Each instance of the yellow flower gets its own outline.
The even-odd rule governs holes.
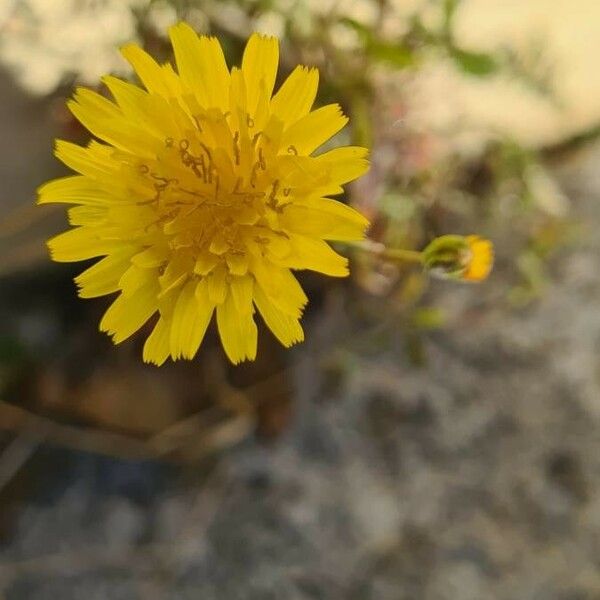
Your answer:
[[[318,87],[318,70],[298,66],[272,97],[278,64],[278,40],[253,34],[246,45],[241,67],[228,70],[221,47],[215,38],[199,36],[184,22],[170,29],[178,73],[168,64],[161,65],[136,45],[125,46],[121,52],[133,67],[146,90],[108,75],[103,78],[115,101],[80,87],[68,107],[80,122],[102,142],[92,141],[85,147],[58,140],[55,155],[78,174],[51,181],[39,188],[39,203],[60,202],[76,205],[67,212],[72,229],[48,241],[53,260],[68,262],[104,257],[76,278],[80,297],[89,298],[120,292],[100,322],[100,329],[110,334],[116,344],[126,339],[158,313],[155,325],[144,346],[143,360],[160,365],[167,359],[189,358],[195,356],[214,312],[223,348],[232,363],[255,359],[257,343],[256,308],[272,332],[286,348],[304,339],[299,321],[307,299],[292,271],[306,269],[338,277],[348,275],[347,259],[334,252],[325,240],[353,240],[362,239],[368,220],[346,205],[327,197],[343,192],[341,185],[362,175],[368,168],[365,148],[341,147],[312,157],[313,152],[346,125],[347,119],[335,103],[310,112]]]
[[[487,278],[493,266],[494,254],[492,242],[477,235],[462,236],[458,235],[445,235],[434,239],[425,249],[422,254],[423,263],[426,269],[441,277],[473,282],[481,281]]]

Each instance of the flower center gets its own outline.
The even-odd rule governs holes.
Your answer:
[[[212,269],[221,264],[232,274],[245,274],[252,255],[282,258],[291,250],[286,236],[279,226],[279,218],[289,201],[291,189],[282,186],[277,167],[278,144],[263,131],[254,129],[254,121],[250,116],[236,128],[225,113],[202,119],[195,118],[197,128],[189,131],[182,138],[167,137],[152,164],[145,162],[138,167],[140,177],[149,197],[136,203],[148,214],[149,223],[144,227],[144,235],[150,236],[149,245],[160,245],[168,249],[171,261],[184,255],[194,261],[201,259]],[[200,268],[201,274],[205,274],[206,268]]]

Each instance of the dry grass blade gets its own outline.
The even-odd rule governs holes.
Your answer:
[[[219,411],[218,408],[204,410],[181,421],[148,439],[139,439],[107,431],[58,423],[0,399],[0,429],[17,432],[28,440],[43,440],[53,444],[78,450],[106,455],[124,459],[165,459],[185,462],[198,460],[218,451],[232,446],[244,439],[252,430],[255,425],[255,420],[249,409],[236,413]],[[0,490],[4,478],[2,457],[0,457]]]
[[[61,424],[4,401],[0,400],[0,428],[7,430],[21,432],[28,435],[38,436],[51,443],[80,450],[115,456],[122,458],[141,459],[158,457],[145,442],[109,432],[102,432],[74,426]]]
[[[33,434],[20,433],[9,443],[0,456],[0,492],[5,488],[35,452],[44,438],[41,434]]]

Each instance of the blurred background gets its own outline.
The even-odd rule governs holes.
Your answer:
[[[0,599],[124,599],[589,600],[600,599],[600,144],[600,2],[591,0],[0,0],[0,499]],[[37,185],[65,172],[51,154],[55,136],[83,143],[89,138],[64,107],[75,83],[96,88],[103,73],[132,77],[116,47],[134,39],[162,60],[171,58],[165,31],[180,18],[220,39],[230,64],[238,64],[246,37],[256,29],[281,39],[281,79],[299,62],[321,69],[320,104],[338,100],[352,119],[337,143],[357,143],[372,148],[372,168],[343,198],[372,219],[371,237],[393,247],[419,248],[443,233],[479,233],[495,241],[497,265],[489,280],[478,286],[426,279],[421,272],[360,255],[352,256],[352,278],[340,282],[310,275],[301,278],[311,300],[304,320],[307,342],[287,352],[262,327],[257,363],[231,367],[211,331],[195,360],[156,368],[141,363],[142,334],[116,348],[96,327],[111,299],[78,300],[72,279],[84,266],[49,263],[44,240],[67,227],[63,207],[34,207]]]

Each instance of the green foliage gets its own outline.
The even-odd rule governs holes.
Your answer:
[[[419,307],[414,310],[411,316],[411,323],[414,328],[422,331],[439,329],[445,325],[446,315],[442,309],[434,307]]]
[[[416,56],[413,50],[401,39],[396,43],[387,42],[379,38],[374,30],[364,25],[353,19],[347,17],[340,20],[341,23],[349,27],[358,34],[367,57],[377,62],[384,62],[396,68],[401,69],[407,68],[415,65]]]
[[[467,51],[456,47],[449,48],[449,55],[460,70],[469,75],[480,77],[486,77],[498,73],[500,69],[498,61],[490,54]]]

